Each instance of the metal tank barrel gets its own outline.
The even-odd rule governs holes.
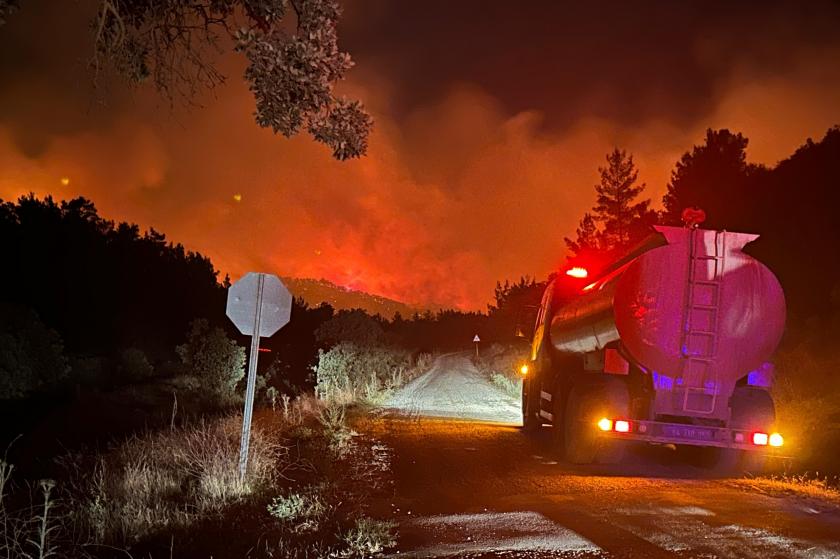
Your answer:
[[[660,226],[655,228],[661,236],[650,248],[619,264],[614,270],[587,287],[573,301],[555,311],[550,330],[551,343],[559,351],[577,353],[596,351],[619,339],[627,354],[646,370],[685,379],[692,385],[700,385],[711,376],[728,384],[758,368],[770,357],[780,341],[785,321],[784,295],[777,279],[767,267],[742,251],[744,246],[759,236],[750,234]]]

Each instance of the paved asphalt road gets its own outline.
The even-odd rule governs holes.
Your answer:
[[[556,459],[545,434],[527,438],[519,429],[519,404],[485,381],[463,353],[441,356],[431,371],[409,384],[387,403],[385,416],[370,422],[369,431],[391,448],[391,467],[394,477],[393,495],[378,504],[383,513],[391,513],[400,526],[399,550],[394,557],[613,558],[840,558],[840,509],[828,502],[787,495],[779,497],[744,489],[728,479],[713,479],[709,473],[678,462],[666,448],[645,447],[631,454],[626,465],[575,467]]]

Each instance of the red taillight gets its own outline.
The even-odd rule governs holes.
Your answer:
[[[754,445],[765,446],[768,444],[769,437],[767,433],[755,432],[752,436],[752,441]]]
[[[629,421],[621,420],[616,420],[614,423],[614,431],[622,433],[626,433],[630,431],[630,425]]]

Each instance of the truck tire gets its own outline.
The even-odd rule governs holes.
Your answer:
[[[523,378],[522,387],[522,427],[524,432],[536,432],[542,425],[542,420],[539,414],[540,405],[538,392],[539,388],[533,377]]]
[[[602,397],[607,406],[607,416],[614,418],[624,418],[629,419],[630,411],[630,400],[629,391],[626,380],[622,377],[606,377]],[[600,437],[598,450],[596,458],[597,462],[603,464],[615,464],[622,461],[628,445],[628,441],[612,438]]]
[[[731,428],[755,430],[770,433],[775,422],[775,407],[771,396],[767,391],[759,388],[746,386],[736,388],[730,400],[731,413],[730,424]],[[723,460],[728,460],[730,464],[722,463],[737,474],[760,474],[765,469],[767,458],[763,450],[755,451],[749,451],[728,449],[730,454]]]
[[[564,418],[564,437],[566,460],[576,464],[588,464],[596,461],[600,463],[616,463],[622,459],[626,446],[626,441],[599,436],[596,424],[600,417],[629,417],[629,392],[624,379],[607,377],[574,386],[568,396]]]
[[[733,429],[755,430],[769,433],[775,421],[775,408],[771,396],[766,390],[747,386],[736,388],[730,400],[731,413],[729,426]],[[753,451],[723,448],[695,447],[692,457],[694,465],[713,469],[715,473],[723,475],[761,474],[766,466],[766,456],[762,450]]]

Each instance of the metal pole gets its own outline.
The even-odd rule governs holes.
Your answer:
[[[254,399],[255,385],[260,336],[260,325],[264,282],[265,274],[259,274],[258,280],[256,308],[253,333],[251,337],[251,344],[249,358],[248,373],[240,449],[239,466],[240,482],[244,482],[247,469],[247,463],[249,450],[250,432]]]

